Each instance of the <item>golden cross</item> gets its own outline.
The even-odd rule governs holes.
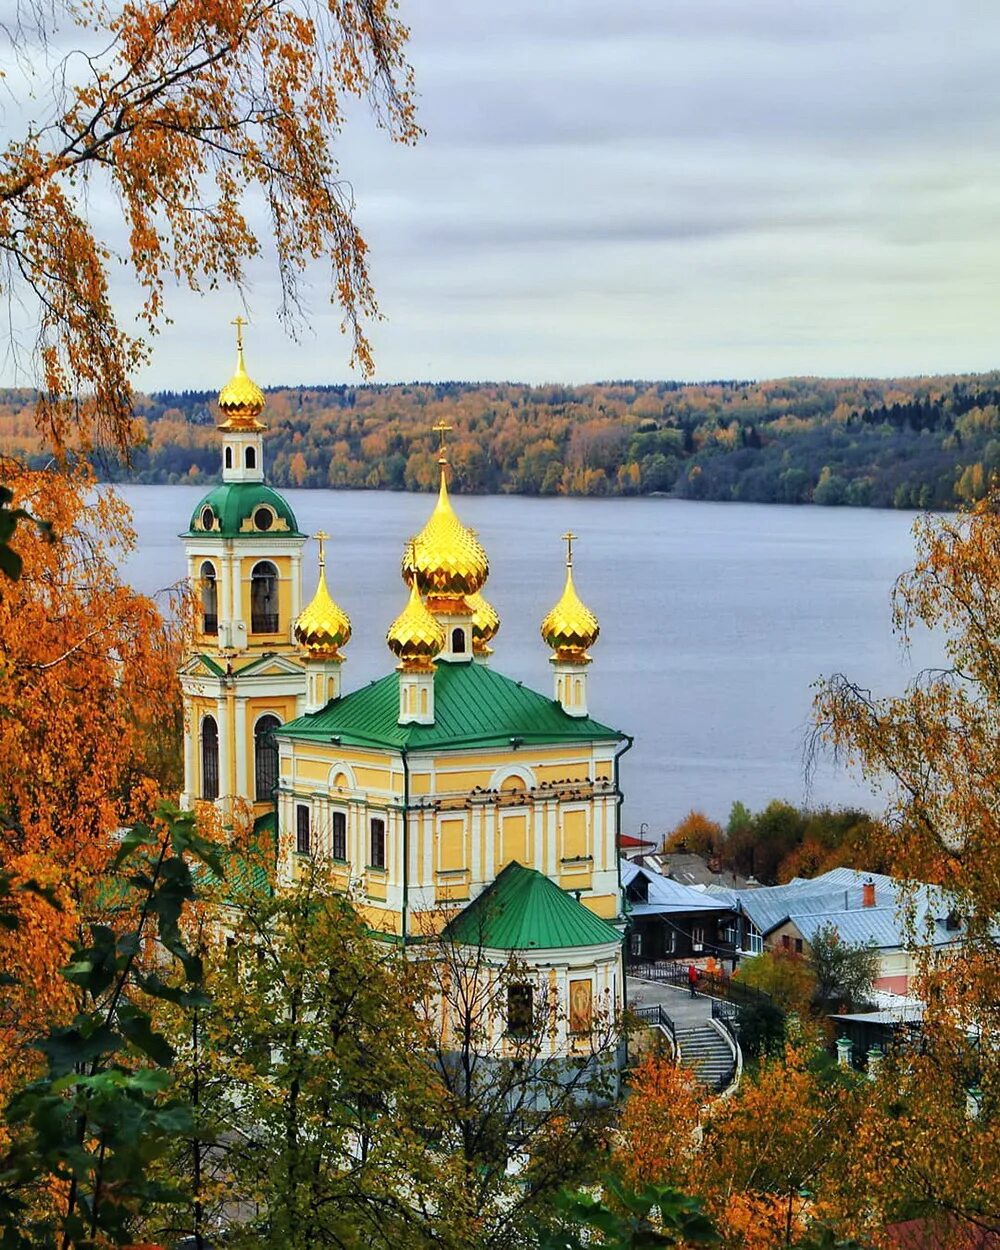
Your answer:
[[[237,337],[237,345],[238,351],[242,352],[243,348],[243,327],[249,323],[239,314],[231,323],[236,327]]]
[[[325,541],[329,540],[331,536],[324,531],[320,530],[312,537],[319,542],[319,565],[320,569],[325,568],[325,552],[324,547]]]
[[[454,428],[441,420],[432,427],[432,431],[440,434],[440,452],[444,453],[446,449],[446,434]]]
[[[572,567],[573,554],[572,547],[573,542],[579,537],[569,530],[560,537],[567,543],[567,567]]]

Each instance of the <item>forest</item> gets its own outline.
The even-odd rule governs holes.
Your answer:
[[[460,382],[275,388],[268,393],[268,476],[278,486],[422,491],[436,484],[435,443],[429,428],[441,420],[454,427],[450,440],[455,487],[459,492],[543,495],[661,495],[704,500],[945,509],[980,500],[1000,465],[1000,373],[886,380],[796,378],[774,381],[616,382],[574,386]],[[214,392],[178,391],[135,397],[138,438],[128,465],[100,446],[89,454],[100,478],[154,483],[198,482],[215,478],[219,466]],[[0,391],[0,449],[40,468],[50,453],[35,423],[35,394],[29,390]]]

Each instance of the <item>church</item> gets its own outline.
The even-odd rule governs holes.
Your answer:
[[[326,574],[326,535],[319,533],[316,593],[303,605],[303,554],[307,542],[287,501],[264,481],[264,395],[245,369],[241,320],[237,319],[237,371],[219,394],[222,479],[195,508],[183,540],[197,611],[180,674],[184,703],[184,807],[212,801],[225,814],[241,799],[273,839],[277,887],[291,883],[310,859],[321,858],[376,938],[404,944],[427,943],[443,932],[453,942],[476,946],[499,965],[514,956],[561,1005],[560,1024],[550,1041],[555,1053],[574,1054],[599,1012],[618,1012],[624,1005],[619,762],[632,740],[590,716],[586,678],[600,625],[573,585],[573,534],[566,534],[566,574],[561,596],[540,624],[554,676],[551,698],[503,675],[492,663],[500,616],[484,596],[490,562],[477,534],[459,521],[449,496],[446,427],[438,426],[440,492],[421,533],[402,540],[400,613],[386,630],[389,670],[383,678],[352,691],[343,676],[352,624],[329,591]]]

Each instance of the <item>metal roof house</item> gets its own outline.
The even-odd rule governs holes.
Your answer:
[[[728,900],[660,875],[651,869],[623,859],[621,876],[629,922],[628,958],[631,964],[700,957],[732,958],[736,952],[736,914],[733,904]]]
[[[880,975],[875,988],[904,996],[916,969],[915,956],[920,949],[952,946],[959,938],[960,926],[947,892],[933,886],[842,867],[812,879],[797,878],[784,885],[737,890],[709,887],[709,893],[719,899],[726,898],[759,930],[766,948],[804,954],[820,930],[833,929],[844,943],[875,946],[880,956]]]

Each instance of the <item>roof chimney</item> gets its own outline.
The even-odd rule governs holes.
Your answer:
[[[875,883],[870,879],[864,882],[862,886],[862,907],[874,907],[876,902]]]

